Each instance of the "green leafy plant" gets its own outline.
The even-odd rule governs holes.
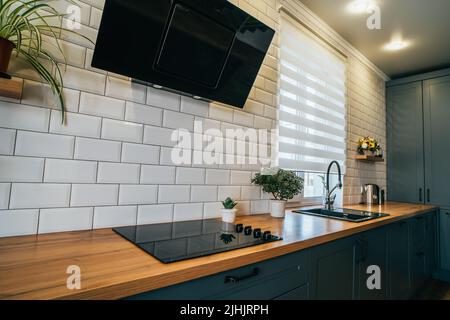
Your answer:
[[[222,201],[222,203],[225,209],[234,209],[238,203],[233,200],[229,197],[224,201]]]
[[[272,194],[275,200],[288,200],[292,199],[296,195],[302,192],[304,180],[293,172],[280,169],[275,173],[270,174],[258,173],[253,177],[252,182],[257,185],[262,186],[264,192]]]
[[[47,21],[57,19],[62,26],[62,19],[65,15],[58,12],[55,8],[48,4],[49,0],[0,0],[0,37],[13,43],[16,56],[21,56],[29,63],[50,87],[57,100],[59,106],[62,112],[62,123],[65,123],[65,104],[62,92],[63,82],[61,71],[56,59],[47,48],[56,47],[57,51],[66,63],[66,58],[58,40],[61,38],[62,32],[74,34],[87,40],[92,43],[91,40],[72,30],[59,26],[49,24]],[[51,65],[48,70],[42,62],[46,61]],[[71,3],[76,4],[71,0],[67,0]]]

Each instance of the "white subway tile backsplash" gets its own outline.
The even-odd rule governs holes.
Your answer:
[[[175,204],[174,207],[174,213],[173,220],[176,221],[202,220],[203,216],[203,204],[201,203],[190,203],[186,204]]]
[[[93,218],[93,208],[64,208],[60,209],[43,209],[40,211],[39,222],[39,228],[38,233],[40,234],[44,233],[63,232],[67,231],[88,230],[92,228]]]
[[[10,195],[11,185],[10,183],[0,183],[0,210],[8,209],[9,205],[9,199]]]
[[[5,155],[12,155],[14,152],[14,148],[16,136],[16,130],[8,129],[4,129],[0,128],[0,154]]]
[[[75,159],[86,160],[111,161],[115,162],[119,162],[121,155],[121,143],[113,141],[108,141],[96,139],[83,138],[77,137],[75,144],[75,150],[74,155]]]
[[[13,183],[11,191],[10,209],[21,209],[44,208],[69,207],[70,189],[70,185],[66,184],[52,184],[48,183],[42,184],[34,183],[30,184],[22,183]]]
[[[270,211],[269,208],[269,200],[259,200],[255,201],[251,201],[251,210],[252,214],[266,214]]]
[[[44,159],[36,158],[17,157],[9,156],[0,156],[0,182],[42,182],[43,176],[44,163]]]
[[[164,113],[163,122],[163,126],[167,128],[178,129],[185,129],[189,131],[193,131],[194,127],[194,116],[181,113],[168,110],[165,110]]]
[[[75,139],[74,137],[61,135],[40,133],[23,131],[18,131],[16,141],[15,155],[24,156],[46,157],[59,158],[73,158],[74,143]]]
[[[126,109],[125,120],[149,125],[153,125],[160,126],[162,123],[163,113],[163,109],[153,107],[146,105],[130,102],[126,102]]]
[[[204,184],[205,180],[205,169],[195,168],[187,168],[179,167],[177,168],[176,179],[176,183],[179,184]]]
[[[58,109],[60,108],[58,101],[51,89],[49,85],[40,82],[29,80],[24,80],[24,83],[21,104],[45,107],[47,108]],[[64,88],[63,91],[63,95],[65,106],[66,111],[74,112],[78,111],[80,91]]]
[[[193,153],[192,150],[173,148],[161,147],[160,162],[161,165],[176,166],[191,166],[192,162],[192,157]]]
[[[239,201],[236,207],[237,211],[237,215],[247,215],[251,214],[251,202],[249,201]]]
[[[233,122],[240,125],[247,127],[253,127],[254,119],[254,115],[244,112],[236,110],[234,110],[234,113]]]
[[[236,201],[237,200],[241,200],[241,187],[239,186],[219,186],[218,191],[218,200],[222,201],[229,197]]]
[[[45,165],[44,182],[61,183],[95,183],[97,174],[97,163],[90,161],[64,160],[46,159]]]
[[[191,202],[208,202],[217,201],[217,195],[218,193],[217,186],[197,186],[193,185],[195,186],[191,186]]]
[[[66,87],[73,89],[100,94],[104,94],[105,90],[106,76],[101,74],[97,73],[91,71],[73,67],[61,65],[61,69],[63,77],[64,85]]]
[[[92,115],[103,117],[118,119],[124,119],[125,109],[125,101],[107,97],[88,93],[82,92],[81,94],[79,112]]]
[[[162,185],[159,186],[158,197],[158,202],[161,203],[185,203],[189,202],[190,198],[190,186]]]
[[[91,12],[90,21],[89,25],[94,28],[98,29],[100,26],[101,19],[103,11],[93,7],[92,6]]]
[[[92,116],[72,113],[67,112],[65,115],[66,117],[66,123],[64,124],[61,123],[61,112],[59,111],[53,110],[51,115],[50,132],[54,133],[72,135],[84,137],[100,138],[101,122],[101,118]]]
[[[142,142],[143,138],[143,125],[129,122],[107,119],[103,119],[102,135],[102,139],[106,139],[138,143]]]
[[[166,205],[147,205],[139,206],[138,208],[137,225],[154,224],[172,222],[173,220],[173,204],[168,204]]]
[[[180,95],[170,93],[166,91],[154,89],[149,87],[147,90],[147,95],[146,104],[157,107],[179,111],[180,107],[181,100]]]
[[[231,184],[234,185],[247,185],[251,184],[251,172],[245,171],[231,171]]]
[[[108,163],[99,163],[98,168],[98,183],[139,183],[140,165],[136,164],[130,164]]]
[[[257,186],[243,186],[242,189],[242,200],[257,200],[261,199],[261,187]]]
[[[232,122],[233,120],[233,109],[232,109],[228,107],[220,106],[215,104],[211,104],[210,106],[209,113],[209,117],[213,119],[221,121]]]
[[[160,155],[160,147],[138,144],[123,143],[122,150],[122,162],[136,163],[145,164],[158,164]]]
[[[44,132],[48,132],[48,127],[50,115],[50,110],[45,108],[41,108],[22,105],[16,104],[0,101],[0,127],[7,128],[28,130]]]
[[[72,186],[71,199],[70,203],[72,207],[93,206],[98,206],[117,205],[118,200],[118,196],[119,186],[117,185],[86,184],[74,184]]]
[[[95,46],[94,44],[97,38],[98,30],[87,26],[83,24],[81,24],[79,29],[76,30],[78,34],[79,34],[86,38],[80,37],[80,36],[68,31],[62,31],[61,35],[61,39],[69,41],[87,48],[94,48]],[[62,26],[66,28],[70,28],[70,25],[68,23],[68,19],[62,18]]]
[[[140,182],[146,184],[175,184],[175,167],[163,166],[143,165],[141,168],[141,178]]]
[[[177,145],[178,141],[178,130],[158,127],[150,126],[145,126],[144,133],[144,138],[143,140],[145,144],[148,144],[162,146],[173,146]]]
[[[119,205],[129,205],[138,204],[140,205],[157,203],[157,195],[158,187],[151,185],[121,185],[119,192]]]
[[[106,95],[112,97],[125,100],[132,101],[140,103],[145,103],[146,97],[146,87],[143,85],[129,81],[109,76],[107,77],[106,84]]]
[[[7,237],[23,235],[29,235],[36,234],[38,225],[39,215],[39,210],[35,209],[33,210],[14,210],[0,211],[0,237]]]
[[[222,203],[220,202],[211,202],[209,203],[205,203],[204,206],[204,213],[203,218],[206,219],[210,219],[217,218],[221,217],[221,210],[223,207]]]
[[[136,225],[137,217],[137,206],[124,206],[122,207],[96,207],[94,211],[94,217],[93,228],[107,228],[123,226],[127,226]]]
[[[206,172],[206,184],[211,185],[225,185],[230,184],[230,171],[228,170],[223,170],[207,169]]]
[[[209,112],[209,103],[202,101],[196,100],[188,97],[182,96],[181,99],[181,112],[182,112],[203,117],[207,117]]]

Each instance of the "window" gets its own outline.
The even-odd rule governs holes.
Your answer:
[[[280,95],[279,149],[278,159],[280,167],[296,171],[305,179],[304,198],[320,198],[324,192],[322,179],[330,162],[336,159],[341,165],[344,174],[345,170],[346,148],[346,61],[336,52],[291,18],[283,15],[280,37]]]

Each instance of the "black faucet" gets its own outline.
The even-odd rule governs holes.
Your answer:
[[[335,197],[331,197],[332,193],[337,189],[341,189],[343,185],[342,183],[341,176],[341,168],[338,162],[336,161],[332,161],[329,166],[327,170],[326,185],[326,192],[325,209],[328,210],[332,210],[335,201],[336,195],[333,196]],[[333,165],[334,163],[337,167],[338,171],[338,177],[339,181],[337,185],[330,191],[330,172]]]

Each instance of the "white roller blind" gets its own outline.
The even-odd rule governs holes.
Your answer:
[[[293,170],[309,172],[325,172],[331,160],[339,160],[345,172],[346,144],[346,62],[344,58],[292,19],[283,15],[280,36],[280,112],[279,135],[279,165],[284,168]]]

